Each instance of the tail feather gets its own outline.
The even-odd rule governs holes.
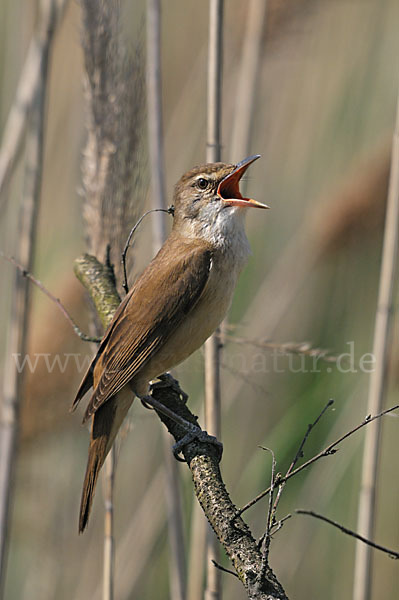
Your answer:
[[[104,463],[106,456],[111,448],[117,433],[123,421],[134,398],[135,397],[127,386],[116,395],[109,399],[94,413],[92,427],[88,461],[84,481],[80,507],[79,524],[79,533],[83,532],[87,525],[90,514],[99,472]]]
[[[99,472],[104,461],[104,458],[100,457],[97,449],[90,447],[89,457],[84,482],[81,500],[79,520],[79,533],[83,532],[87,525],[90,513]]]
[[[112,445],[116,432],[112,435],[115,423],[115,396],[106,403],[94,414],[92,428],[88,459],[81,500],[79,520],[79,533],[82,533],[87,525],[90,513],[97,481],[99,472]]]

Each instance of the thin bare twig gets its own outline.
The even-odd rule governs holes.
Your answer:
[[[390,327],[393,302],[393,289],[395,278],[398,249],[399,225],[399,93],[398,91],[396,121],[392,146],[391,167],[386,214],[383,248],[378,297],[374,331],[373,354],[375,358],[375,367],[370,376],[368,400],[368,411],[373,414],[380,411],[383,405],[387,381],[388,352],[390,340]],[[358,512],[358,531],[366,538],[371,539],[374,533],[377,490],[378,462],[381,442],[381,423],[377,422],[367,430],[364,443],[362,472]],[[372,585],[372,558],[370,548],[358,542],[356,551],[353,593],[353,600],[370,600]]]
[[[41,281],[37,279],[12,257],[6,255],[0,250],[0,256],[15,266],[20,272],[22,276],[26,278],[43,292],[51,300],[55,303],[71,326],[73,330],[82,341],[93,342],[97,343],[101,341],[100,338],[89,336],[83,333],[75,322],[73,318],[58,298],[55,297],[44,285]]]
[[[307,430],[301,442],[297,452],[285,476],[287,478],[293,470],[299,459],[303,457],[303,449],[310,434],[312,430],[318,423],[321,419],[329,407],[333,405],[334,401],[333,399],[329,399],[325,406],[317,417],[312,423],[308,425]]]
[[[234,572],[224,567],[212,559],[212,563],[217,569],[221,570],[221,571],[234,576],[235,577],[239,579],[238,575]]]
[[[292,515],[291,514],[287,514],[286,516],[279,520],[275,522],[274,527],[275,527],[274,531],[271,532],[272,537],[281,529],[286,521],[292,517]]]
[[[298,514],[308,515],[316,518],[326,522],[332,525],[337,528],[344,533],[349,535],[355,538],[360,541],[360,542],[369,546],[372,548],[377,549],[389,555],[393,559],[399,559],[399,552],[394,551],[376,543],[358,534],[354,531],[347,528],[343,526],[337,522],[330,519],[311,510],[297,509],[294,511]]]
[[[269,556],[271,539],[271,530],[274,523],[274,512],[273,505],[274,493],[275,477],[276,461],[274,453],[270,448],[265,447],[261,446],[261,448],[269,452],[272,456],[271,477],[269,500],[266,528],[264,538],[264,546],[262,558],[261,567],[258,577],[261,582],[265,576],[267,568],[269,564],[268,560]]]
[[[399,404],[398,404],[381,412],[374,416],[367,416],[364,421],[329,445],[319,453],[292,471],[286,476],[281,478],[278,482],[279,484],[285,482],[323,457],[333,454],[337,451],[336,446],[356,432],[374,421],[395,410],[399,409]],[[253,506],[263,498],[270,492],[270,487],[262,492],[238,511],[236,517],[240,516],[247,510]]]
[[[128,286],[127,275],[126,262],[128,249],[131,247],[130,244],[133,236],[143,220],[149,214],[155,212],[164,212],[173,215],[174,209],[171,205],[168,209],[161,208],[157,208],[151,209],[145,212],[139,219],[130,231],[123,250],[122,255],[121,262],[123,270],[123,282],[122,286],[126,294],[127,294],[129,290]]]
[[[301,442],[297,452],[287,471],[285,475],[284,481],[280,480],[278,489],[273,507],[273,524],[275,521],[275,516],[277,509],[279,503],[281,498],[282,493],[286,484],[287,479],[297,463],[299,459],[303,457],[303,450],[307,440],[312,430],[318,423],[330,406],[334,403],[334,399],[330,399],[317,417],[312,423],[308,425],[307,430]]]

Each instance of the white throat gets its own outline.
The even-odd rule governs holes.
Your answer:
[[[223,253],[226,263],[226,267],[237,272],[241,271],[251,253],[250,246],[245,231],[245,219],[246,209],[237,207],[225,207],[221,209],[210,204],[203,208],[195,220],[188,220],[185,224],[185,235],[196,238],[201,237]]]

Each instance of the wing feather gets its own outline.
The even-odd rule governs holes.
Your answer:
[[[170,242],[163,247],[138,280],[123,303],[123,308],[118,310],[100,346],[95,362],[94,380],[95,388],[85,414],[84,420],[88,419],[100,406],[124,387],[154,355],[162,346],[174,330],[196,304],[201,295],[208,280],[211,264],[212,252],[206,244],[193,242],[177,243],[169,238]]]

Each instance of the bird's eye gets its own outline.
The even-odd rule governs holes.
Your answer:
[[[199,178],[197,181],[197,185],[199,189],[204,190],[207,188],[209,183],[207,179],[203,178]]]

